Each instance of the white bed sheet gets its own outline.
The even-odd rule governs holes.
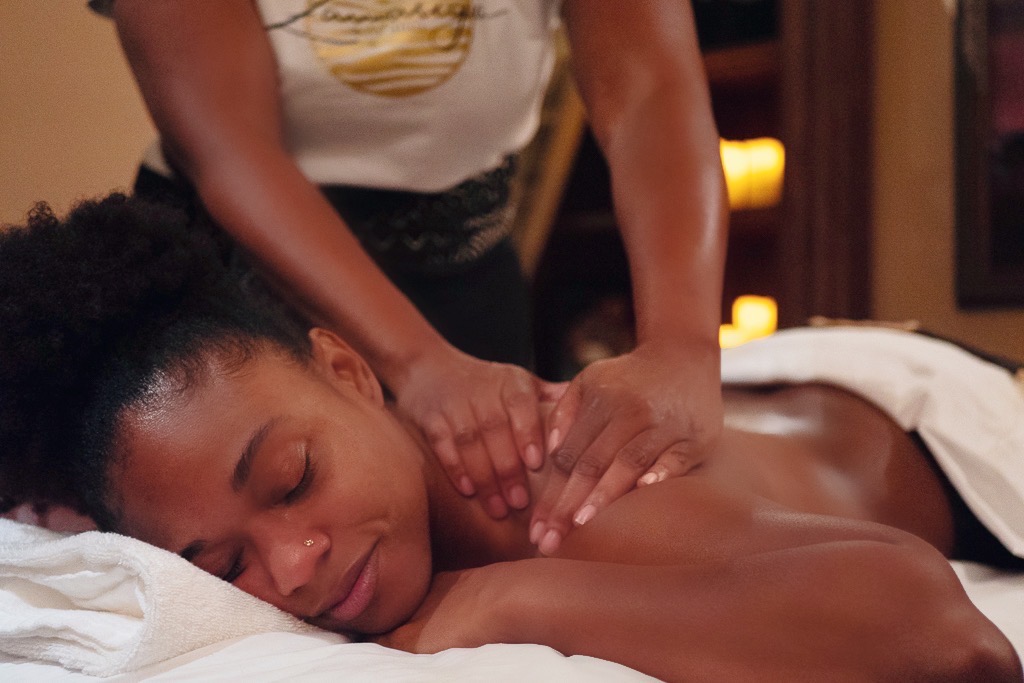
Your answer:
[[[1003,571],[987,566],[969,562],[953,562],[952,565],[972,602],[1006,635],[1020,656],[1024,657],[1024,573]]]
[[[490,645],[473,649],[455,649],[432,655],[415,655],[369,643],[346,643],[331,634],[313,635],[275,632],[250,636],[220,643],[139,671],[109,678],[96,678],[66,671],[55,666],[24,662],[0,663],[0,680],[40,682],[53,681],[128,683],[140,681],[245,681],[249,683],[271,683],[293,681],[345,681],[349,683],[370,683],[446,681],[493,683],[549,680],[570,683],[605,681],[612,683],[641,683],[655,680],[631,669],[609,662],[585,656],[565,657],[550,648],[537,645]]]
[[[245,681],[249,683],[273,683],[289,681],[345,681],[355,683],[462,681],[486,683],[518,683],[522,681],[555,680],[569,683],[597,681],[636,683],[654,680],[633,670],[609,662],[582,656],[565,657],[550,648],[536,645],[491,645],[474,649],[456,649],[433,655],[413,655],[367,643],[345,643],[332,634],[266,633],[219,643],[130,674],[105,679],[68,672],[56,666],[28,662],[0,661],[0,681],[66,681],[124,683],[140,681]],[[1024,573],[1004,572],[973,563],[953,562],[953,566],[971,599],[1008,637],[1019,653],[1024,652]]]

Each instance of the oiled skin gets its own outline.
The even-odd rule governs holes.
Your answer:
[[[381,643],[420,653],[497,643],[539,643],[567,653],[602,657],[670,681],[972,681],[1021,681],[1020,663],[1010,643],[969,601],[943,553],[951,546],[951,508],[927,459],[887,416],[864,401],[839,390],[815,385],[727,394],[727,427],[710,460],[690,474],[631,491],[570,535],[553,555],[542,558],[528,539],[529,508],[498,522],[457,492],[417,431],[397,417],[365,362],[329,330],[311,331],[312,357],[303,364],[279,352],[257,352],[240,367],[212,357],[202,380],[183,393],[175,388],[122,414],[118,443],[124,454],[108,474],[126,533],[173,551],[263,600],[326,628],[375,634]],[[545,470],[531,484],[543,487]]]
[[[422,652],[493,642],[545,643],[567,654],[587,654],[619,662],[666,680],[881,680],[1020,681],[1021,667],[1010,643],[969,601],[943,556],[953,547],[952,515],[938,478],[912,440],[880,410],[843,390],[814,385],[725,392],[726,429],[714,455],[694,474],[636,490],[569,535],[554,558],[541,558],[525,539],[526,514],[500,524],[490,521],[435,485],[434,550],[439,574],[424,605],[410,622],[380,639],[386,644]]]

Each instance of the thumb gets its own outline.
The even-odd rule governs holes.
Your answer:
[[[546,442],[548,455],[555,451],[561,444],[576,418],[581,398],[581,390],[578,382],[574,381],[570,383],[562,383],[548,386],[553,388],[552,397],[557,399],[557,403],[547,418],[546,423],[547,438]]]

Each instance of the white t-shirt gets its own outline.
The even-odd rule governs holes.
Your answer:
[[[431,192],[444,190],[501,164],[505,156],[522,148],[537,131],[542,100],[555,58],[554,36],[562,0],[256,0],[278,62],[287,144],[302,171],[315,183],[349,185]],[[146,162],[159,169],[162,165],[150,151]],[[112,4],[111,0],[99,0],[96,5]]]
[[[540,106],[554,60],[553,32],[557,25],[560,0],[464,0],[460,1],[360,0],[259,0],[260,9],[278,60],[289,148],[308,177],[321,184],[346,184],[437,192],[499,165],[508,153],[520,150],[537,130]]]

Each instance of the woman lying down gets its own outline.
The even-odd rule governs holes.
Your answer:
[[[727,428],[708,463],[690,475],[639,488],[566,537],[553,557],[540,556],[528,538],[529,509],[497,522],[454,490],[418,435],[395,416],[377,380],[344,341],[325,329],[307,328],[222,265],[216,245],[165,210],[114,196],[80,206],[63,222],[42,210],[0,238],[0,447],[2,495],[10,503],[29,498],[76,504],[101,525],[173,551],[244,590],[324,629],[364,635],[390,646],[422,653],[492,643],[533,643],[616,661],[665,680],[880,680],[1020,681],[1021,666],[1010,643],[968,600],[946,560],[963,541],[955,533],[962,515],[926,452],[879,409],[850,393],[818,384],[727,391]],[[531,474],[535,493],[547,474]]]

